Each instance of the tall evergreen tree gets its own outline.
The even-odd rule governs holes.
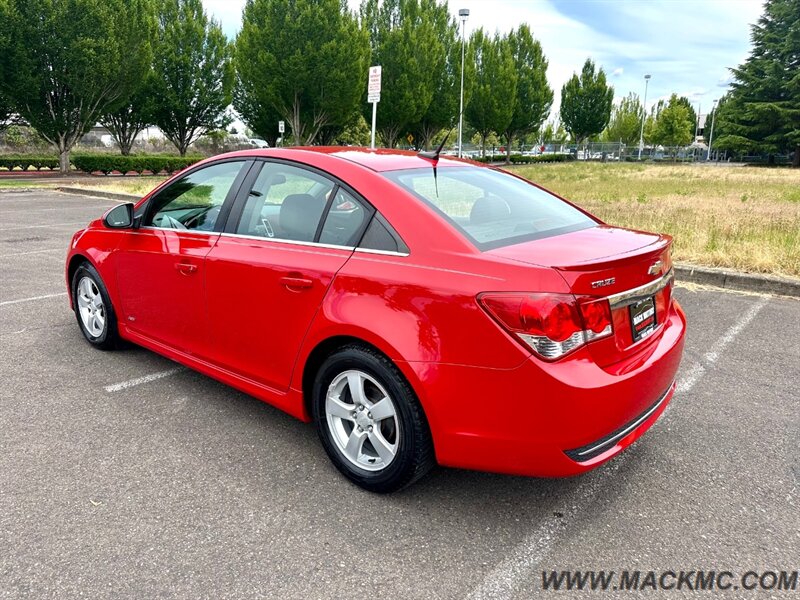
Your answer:
[[[69,151],[95,124],[103,113],[120,105],[141,82],[147,71],[151,58],[152,5],[148,0],[0,0],[0,93],[8,98],[18,114],[58,150],[61,173],[69,172]]]
[[[510,33],[506,39],[513,57],[517,79],[516,92],[511,120],[502,132],[505,138],[506,150],[506,161],[510,162],[511,148],[514,140],[540,129],[550,111],[554,97],[552,88],[548,85],[546,74],[548,64],[539,42],[534,39],[527,24],[521,24],[517,30]]]
[[[613,102],[613,87],[607,84],[605,72],[602,68],[596,70],[594,62],[587,58],[579,77],[576,73],[562,88],[561,94],[562,98],[560,112],[562,121],[566,129],[579,145],[589,137],[600,134],[608,124]]]
[[[229,121],[226,111],[231,102],[234,73],[232,59],[232,47],[216,21],[207,17],[201,0],[159,0],[157,39],[154,46],[153,77],[151,91],[153,124],[157,125],[183,156],[194,141],[207,131],[226,127]]]
[[[331,131],[344,128],[357,107],[366,88],[368,45],[367,32],[348,8],[346,0],[248,0],[244,8],[242,29],[236,40],[237,72],[236,108],[251,128],[266,138],[277,128],[277,117],[286,121],[290,128],[296,144],[310,144],[315,142],[321,130]]]
[[[458,22],[450,15],[447,4],[432,4],[430,11],[437,37],[442,43],[444,48],[442,56],[435,66],[436,71],[433,78],[434,87],[431,100],[420,121],[409,127],[415,136],[415,141],[418,146],[427,149],[433,138],[443,129],[449,129],[455,126],[458,120],[461,74],[461,42]],[[465,54],[465,97],[468,97],[473,72],[472,63]]]
[[[750,55],[742,65],[732,70],[735,78],[728,122],[730,141],[770,154],[794,152],[793,167],[800,167],[800,2],[796,0],[766,0],[763,14],[752,27],[751,36],[753,47]]]
[[[382,85],[381,98],[377,111],[377,129],[386,145],[394,147],[399,137],[407,132],[425,116],[436,91],[436,77],[441,74],[442,64],[446,59],[444,40],[439,37],[436,26],[438,2],[434,0],[363,0],[361,7],[361,16],[369,31],[371,50],[371,64],[382,66]],[[369,122],[371,118],[371,105],[364,104],[364,114]]]
[[[486,139],[492,131],[496,133],[507,131],[513,117],[516,102],[518,77],[516,71],[514,57],[507,39],[496,34],[490,38],[481,28],[473,32],[470,41],[470,54],[475,66],[475,76],[470,101],[465,110],[466,118],[479,134],[481,139],[482,156],[485,156]]]

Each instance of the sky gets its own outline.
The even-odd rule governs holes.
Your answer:
[[[647,94],[647,107],[674,92],[688,97],[704,113],[708,112],[713,101],[725,93],[731,78],[729,69],[738,65],[748,56],[750,45],[750,26],[762,13],[762,0],[449,0],[448,5],[454,16],[462,7],[471,10],[466,27],[467,36],[477,28],[504,33],[526,22],[542,45],[549,63],[548,79],[555,92],[554,113],[558,106],[561,87],[589,56],[605,70],[617,101],[631,92],[644,96],[644,74],[651,74]],[[207,11],[220,21],[227,35],[233,38],[240,27],[241,13],[245,0],[203,0]],[[350,7],[357,10],[360,0],[348,0]]]

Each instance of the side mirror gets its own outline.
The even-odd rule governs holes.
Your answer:
[[[126,203],[118,205],[107,212],[102,220],[104,225],[109,228],[116,229],[122,229],[131,228],[134,223],[134,203]]]

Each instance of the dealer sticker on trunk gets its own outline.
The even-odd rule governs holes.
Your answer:
[[[640,341],[652,333],[656,327],[656,315],[654,297],[649,297],[630,306],[630,313],[632,336],[634,342]]]

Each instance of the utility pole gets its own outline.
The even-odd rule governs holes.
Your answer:
[[[463,121],[464,99],[464,73],[465,51],[465,33],[466,21],[470,13],[469,9],[460,9],[458,14],[461,20],[462,27],[461,62],[460,104],[458,131],[458,157],[462,158],[462,139]]]
[[[638,155],[638,160],[641,160],[641,158],[643,147],[643,130],[645,122],[646,114],[646,107],[647,93],[649,81],[651,77],[650,73],[644,76],[645,82],[645,87],[644,100],[642,108],[642,118],[641,125],[639,146]]]
[[[718,100],[714,100],[712,107],[712,120],[711,129],[709,137],[707,156],[706,160],[709,162],[712,148],[713,134],[714,129],[715,117],[716,108]]]

